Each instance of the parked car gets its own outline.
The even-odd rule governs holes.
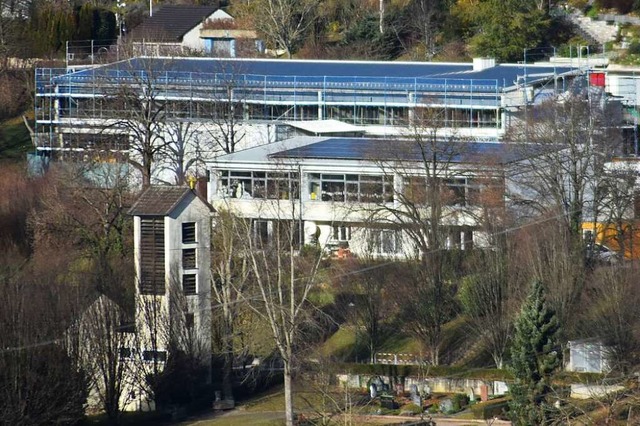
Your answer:
[[[592,243],[587,248],[587,260],[594,262],[608,264],[615,264],[620,263],[621,257],[618,252],[615,251],[604,245],[597,243]]]

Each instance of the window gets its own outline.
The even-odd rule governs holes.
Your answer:
[[[121,360],[127,359],[131,359],[133,354],[131,348],[121,347],[119,350],[119,356]]]
[[[457,178],[453,179],[447,179],[443,181],[448,191],[445,191],[443,199],[444,204],[447,205],[464,206],[466,202],[465,190],[466,186],[466,179],[462,178]]]
[[[453,206],[469,206],[477,204],[480,200],[480,194],[482,190],[487,190],[488,186],[479,184],[474,180],[466,178],[450,178],[446,179],[432,178],[438,180],[435,181],[423,176],[409,176],[404,179],[404,193],[408,202],[416,204],[427,204],[430,198],[429,195],[436,193],[442,205]]]
[[[298,173],[284,172],[244,171],[224,170],[221,173],[221,186],[223,194],[233,198],[242,198],[277,199],[286,200],[299,198],[299,177]]]
[[[315,200],[341,202],[347,201],[352,202],[389,202],[393,201],[393,176],[346,174],[327,174],[313,173],[309,175],[309,187],[310,199]]]
[[[183,291],[185,295],[196,295],[197,286],[196,279],[196,274],[184,274],[183,277]]]
[[[194,327],[194,314],[192,313],[185,313],[185,326],[187,330],[192,330]]]
[[[333,229],[333,240],[338,241],[349,241],[351,238],[351,227],[342,225],[340,226],[334,226]]]
[[[267,244],[269,240],[268,229],[268,221],[264,220],[253,220],[252,225],[253,237],[257,245],[263,245]]]
[[[371,230],[370,237],[371,251],[375,253],[384,255],[401,253],[402,249],[402,237],[401,232],[393,230]]]
[[[196,243],[196,222],[183,222],[182,225],[182,243],[187,244]]]
[[[197,263],[196,248],[192,248],[188,249],[182,249],[182,265],[183,269],[193,269],[197,268]]]
[[[146,217],[141,219],[140,234],[140,290],[141,294],[153,294],[157,295],[165,293],[165,258],[164,235],[164,217]]]
[[[143,360],[145,361],[166,362],[167,358],[167,352],[165,351],[151,350],[144,350],[143,353]]]

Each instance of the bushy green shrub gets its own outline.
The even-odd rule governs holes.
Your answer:
[[[631,42],[627,50],[627,53],[630,54],[640,54],[640,41],[634,40],[635,41]]]
[[[468,395],[464,394],[455,394],[452,398],[452,408],[453,412],[458,412],[465,408],[465,407],[469,405],[469,399]]]
[[[471,410],[475,419],[489,419],[501,415],[509,409],[508,402],[509,404],[509,400],[505,398],[502,398],[494,400],[480,403],[471,406]]]
[[[429,407],[428,412],[431,414],[435,414],[439,412],[440,410],[439,404],[438,403],[434,403]]]
[[[595,4],[591,6],[590,6],[586,12],[586,16],[592,18],[596,18],[600,12],[600,8],[596,5]]]

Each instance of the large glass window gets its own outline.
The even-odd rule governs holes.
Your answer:
[[[278,199],[282,200],[295,199],[299,199],[299,173],[285,172],[244,171],[224,170],[221,173],[221,189],[224,195],[233,198],[241,198]]]
[[[453,178],[443,179],[437,178],[437,185],[431,185],[430,178],[415,176],[409,176],[404,179],[404,194],[408,202],[416,204],[427,204],[430,198],[429,194],[433,192],[437,193],[437,198],[443,205],[456,206],[469,206],[477,204],[479,200],[479,195],[482,185],[470,178]]]
[[[315,200],[341,202],[347,201],[352,202],[393,202],[393,176],[346,174],[325,174],[313,173],[309,175],[309,189],[310,199]]]
[[[371,252],[385,255],[401,253],[402,249],[402,235],[400,231],[385,229],[372,229],[369,233],[369,243]]]

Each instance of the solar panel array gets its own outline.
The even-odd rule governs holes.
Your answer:
[[[519,160],[532,155],[537,148],[525,149],[521,146],[517,149],[505,143],[489,142],[440,141],[394,140],[358,138],[327,138],[326,140],[272,154],[271,158],[287,158],[337,160],[394,161],[418,162],[435,158],[438,162],[463,163],[475,163],[484,162],[507,163]]]

